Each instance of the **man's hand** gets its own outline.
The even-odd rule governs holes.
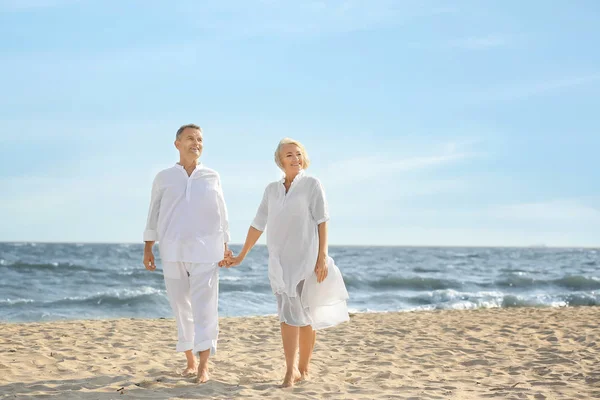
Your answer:
[[[327,257],[323,255],[319,255],[316,264],[314,271],[317,277],[317,282],[320,283],[325,280],[328,274]]]
[[[144,265],[147,270],[152,271],[156,270],[155,258],[153,254],[152,250],[145,250],[144,253],[143,261]]]
[[[233,256],[233,252],[226,246],[225,248],[223,260],[222,260],[218,263],[219,267],[224,267],[222,266],[229,267],[227,260]]]
[[[231,255],[222,261],[223,265],[221,266],[225,266],[227,268],[240,265],[244,258],[241,254],[236,257],[234,257],[232,253]]]

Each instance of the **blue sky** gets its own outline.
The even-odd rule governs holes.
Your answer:
[[[177,127],[190,121],[203,126],[205,139],[204,163],[220,172],[231,219],[233,242],[242,242],[267,183],[280,176],[271,156],[279,139],[288,136],[304,142],[312,159],[311,173],[323,181],[331,208],[330,243],[336,244],[413,245],[598,246],[600,235],[600,119],[597,114],[600,107],[600,3],[593,1],[349,1],[172,1],[0,0],[0,241],[140,242],[154,174],[178,161],[172,142]]]

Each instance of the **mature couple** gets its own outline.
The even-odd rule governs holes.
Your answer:
[[[158,240],[167,294],[177,322],[178,334],[177,351],[185,352],[187,364],[184,374],[197,373],[197,382],[202,383],[209,379],[208,368],[208,357],[216,352],[218,335],[218,281],[219,267],[232,267],[240,264],[267,227],[268,275],[273,292],[276,296],[287,372],[282,385],[288,387],[308,376],[308,369],[316,338],[316,330],[333,326],[348,320],[346,301],[348,296],[339,270],[327,254],[327,222],[329,218],[324,191],[318,180],[303,173],[309,165],[309,158],[302,144],[291,139],[282,139],[275,150],[275,162],[285,175],[282,179],[268,185],[240,253],[235,257],[226,245],[230,240],[227,212],[219,176],[216,172],[198,162],[203,150],[203,135],[200,126],[190,124],[180,127],[176,134],[175,146],[179,152],[180,160],[176,165],[158,173],[153,183],[149,213],[145,233],[144,266],[151,271],[156,269],[153,246]]]

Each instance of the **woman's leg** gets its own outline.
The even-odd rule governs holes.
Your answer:
[[[282,386],[285,387],[290,387],[301,378],[301,376],[296,365],[296,354],[298,349],[299,329],[298,327],[289,325],[285,323],[281,323],[281,332],[286,364],[286,374]]]
[[[309,364],[311,359],[314,347],[316,340],[316,331],[312,329],[313,328],[310,325],[299,328],[299,358],[298,369],[303,379],[307,379],[308,377]]]

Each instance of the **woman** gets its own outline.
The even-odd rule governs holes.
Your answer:
[[[269,278],[272,289],[276,296],[287,370],[282,387],[292,386],[295,382],[308,378],[309,364],[316,339],[316,330],[336,325],[349,319],[346,303],[348,296],[340,273],[327,253],[327,222],[329,218],[324,191],[318,179],[308,176],[304,172],[310,162],[303,145],[295,140],[287,138],[280,141],[275,152],[275,162],[284,173],[284,178],[268,185],[254,220],[249,229],[243,248],[237,257],[229,257],[224,264],[228,267],[239,265],[268,226],[267,243],[269,254]],[[296,353],[299,348],[299,359],[296,365]]]

